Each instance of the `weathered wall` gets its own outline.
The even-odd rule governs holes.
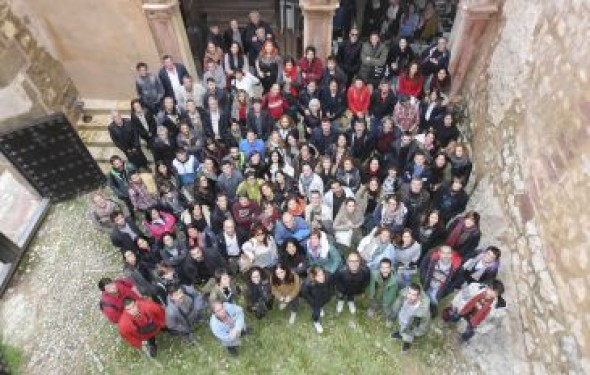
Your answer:
[[[83,98],[117,100],[128,100],[135,95],[133,81],[137,61],[146,61],[154,70],[158,68],[158,52],[143,10],[141,0],[61,0],[57,1],[37,0],[11,0],[11,9],[27,23],[38,42],[46,48],[53,57],[62,62],[68,74],[72,79]]]
[[[0,121],[4,127],[7,123],[22,121],[26,119],[57,111],[63,111],[74,122],[77,117],[76,103],[78,92],[72,81],[66,73],[62,64],[53,57],[35,37],[27,25],[12,12],[6,0],[0,0]]]
[[[588,57],[590,53],[590,2],[570,0],[504,0],[499,18],[492,22],[485,35],[464,89],[471,113],[476,161],[482,170],[493,178],[495,188],[519,235],[511,254],[519,299],[515,305],[520,309],[527,353],[533,373],[590,373],[590,248],[590,216],[588,206],[590,202],[590,95]]]

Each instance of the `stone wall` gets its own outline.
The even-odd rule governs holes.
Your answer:
[[[590,53],[589,3],[584,1],[520,0],[504,0],[500,14],[487,29],[463,90],[469,105],[476,162],[481,172],[490,176],[517,233],[518,239],[511,250],[512,264],[518,296],[515,306],[520,309],[525,345],[532,373],[590,373],[590,248],[589,212],[590,196],[590,95],[588,57]]]
[[[78,113],[76,107],[78,92],[72,81],[66,73],[62,64],[49,54],[45,48],[36,39],[25,23],[10,10],[7,0],[0,0],[0,104],[0,118],[3,126],[37,116],[62,110],[72,121],[76,121]]]
[[[39,44],[44,46],[52,57],[62,62],[66,71],[77,87],[83,99],[102,100],[129,100],[136,95],[134,83],[135,67],[137,62],[144,61],[150,65],[153,71],[159,68],[159,54],[140,0],[61,0],[57,1],[37,0],[10,0],[10,9],[24,21]]]

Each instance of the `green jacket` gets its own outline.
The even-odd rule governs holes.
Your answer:
[[[128,177],[130,173],[136,171],[135,167],[130,161],[125,161],[123,166],[126,173],[127,178],[124,178],[121,173],[116,170],[111,166],[111,167],[107,175],[107,184],[118,198],[129,198],[128,187]]]
[[[371,279],[369,284],[367,288],[367,294],[369,299],[381,301],[383,307],[390,307],[394,304],[396,297],[398,289],[398,285],[396,276],[393,272],[384,286],[384,281],[379,270],[373,270],[371,273]]]
[[[425,335],[429,329],[431,317],[430,308],[430,301],[426,293],[422,291],[420,295],[419,307],[417,308],[408,325],[404,329],[400,330],[400,334],[412,337]],[[397,316],[406,298],[408,289],[407,287],[401,290],[393,306],[393,312],[395,316]]]

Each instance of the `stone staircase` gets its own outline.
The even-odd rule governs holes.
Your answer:
[[[84,122],[81,117],[75,127],[80,137],[89,150],[94,159],[96,160],[102,170],[106,173],[110,167],[109,160],[112,155],[118,155],[125,158],[124,153],[115,146],[111,140],[108,130],[108,126],[111,121],[110,116],[110,109],[105,108],[117,108],[124,118],[129,118],[128,102],[116,102],[111,105],[105,106],[106,105],[95,106],[91,103],[86,102],[83,113],[93,117],[89,122]],[[153,162],[152,154],[147,150],[145,142],[142,139],[142,147],[149,162]]]

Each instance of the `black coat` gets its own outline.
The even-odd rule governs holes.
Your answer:
[[[328,273],[324,271],[326,278],[325,282],[321,284],[313,282],[308,279],[303,282],[301,289],[301,294],[304,299],[309,303],[312,308],[320,308],[328,303],[334,294],[334,288],[333,277]]]
[[[136,253],[140,252],[131,236],[125,232],[122,231],[116,227],[111,230],[110,235],[111,243],[122,251],[131,250]],[[129,226],[133,232],[134,232],[139,236],[143,236],[143,234],[136,225],[133,219],[128,217],[124,220]]]
[[[151,140],[156,135],[157,127],[157,123],[155,118],[148,110],[144,110],[144,115],[149,129],[147,132],[138,116],[133,111],[131,114],[131,122],[133,126],[139,133],[141,137],[147,140]]]
[[[256,125],[256,116],[253,111],[249,111],[247,115],[247,119],[246,123],[248,129],[252,130],[258,135],[258,139],[265,141],[268,139],[274,127],[274,121],[270,115],[267,110],[261,110],[260,117],[260,125],[261,129],[258,129]]]
[[[223,32],[223,46],[220,46],[225,50],[223,51],[227,51],[230,49],[231,45],[233,42],[233,31],[229,28]],[[242,42],[243,45],[244,44],[245,32],[244,28],[238,28],[238,30],[241,36]],[[242,49],[244,49],[244,46],[242,45]]]
[[[329,90],[322,90],[320,94],[321,107],[322,111],[329,119],[333,121],[342,117],[347,109],[347,101],[346,96],[343,91],[338,91],[336,95],[332,96]]]
[[[228,258],[227,247],[224,235],[222,231],[219,235],[216,235],[216,244],[215,246],[221,256],[222,256],[226,259]],[[246,236],[241,233],[238,231],[236,231],[236,234],[239,247],[241,249],[243,245],[247,240]]]
[[[158,76],[164,88],[164,96],[167,97],[175,98],[173,87],[169,77],[166,71],[165,67],[162,67],[159,72]],[[183,64],[179,63],[174,63],[179,81],[182,86],[182,79],[186,76],[188,76],[188,72],[186,68]]]
[[[155,161],[162,161],[169,167],[167,168],[172,168],[172,162],[176,156],[175,153],[175,142],[171,137],[168,144],[167,144],[159,138],[157,137],[153,139],[152,147],[152,151]]]
[[[252,43],[252,39],[256,34],[256,29],[263,27],[265,30],[265,36],[269,34],[273,35],[272,29],[269,24],[261,20],[260,20],[257,26],[253,24],[254,23],[249,22],[244,31],[244,49],[249,52]]]
[[[479,244],[481,237],[481,232],[479,228],[471,231],[467,238],[456,246],[452,248],[457,251],[463,259],[467,259],[473,257]],[[448,234],[446,242],[448,243],[449,237],[452,233],[454,228],[458,225],[460,221],[459,219],[455,219],[454,221],[449,224],[447,231]]]
[[[359,160],[361,163],[368,159],[371,154],[374,150],[375,146],[374,138],[372,136],[369,132],[365,131],[365,133],[360,138],[353,132],[350,137],[350,146],[351,156]]]
[[[397,102],[396,96],[392,90],[390,90],[384,100],[382,100],[381,95],[381,89],[375,89],[372,94],[370,104],[369,113],[375,117],[380,120],[385,116],[393,114],[394,107]]]
[[[347,75],[349,79],[353,76],[358,73],[361,63],[361,54],[362,44],[359,40],[355,43],[352,43],[348,40],[343,43],[340,46],[337,53],[337,62],[339,66]]]
[[[222,141],[224,141],[230,137],[230,120],[228,112],[219,107],[220,114],[218,126],[220,139]],[[211,114],[208,110],[203,117],[203,126],[205,134],[208,138],[214,138],[215,136],[211,118]]]
[[[361,265],[359,270],[354,274],[350,272],[347,266],[340,268],[335,275],[335,286],[337,291],[345,295],[359,295],[364,293],[370,281],[370,277],[371,277],[369,268],[364,265]]]
[[[217,269],[227,269],[227,262],[215,248],[203,248],[203,261],[207,271],[207,275],[199,274],[199,269],[198,262],[189,255],[178,265],[177,270],[180,279],[183,284],[199,284],[207,281],[210,275],[212,277]]]
[[[139,132],[137,128],[133,126],[130,120],[126,119],[122,119],[123,125],[119,126],[112,122],[108,127],[109,134],[114,144],[121,150],[126,153],[130,150],[140,148],[140,143]]]
[[[437,123],[441,121],[446,111],[445,107],[438,105],[434,107],[432,111],[428,120],[426,118],[426,114],[430,103],[421,102],[419,106],[420,123],[419,124],[419,132],[425,132],[434,127]]]
[[[458,214],[462,213],[465,209],[468,201],[468,196],[464,190],[457,192],[452,192],[451,187],[449,183],[445,183],[440,186],[435,195],[433,203],[433,207],[440,211],[441,218],[446,222]]]
[[[311,143],[315,146],[318,151],[319,155],[326,155],[331,144],[335,144],[338,136],[338,133],[333,127],[329,135],[326,136],[323,132],[321,128],[315,128],[312,133]]]

